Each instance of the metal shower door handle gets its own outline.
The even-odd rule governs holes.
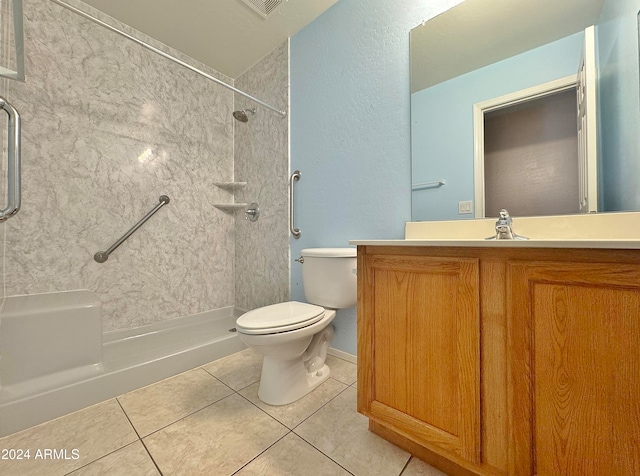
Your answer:
[[[290,231],[294,238],[299,239],[301,235],[301,231],[295,227],[294,222],[294,181],[300,180],[301,174],[299,170],[297,170],[291,175],[289,184],[290,188]]]
[[[0,109],[4,110],[8,116],[8,132],[7,155],[8,162],[7,169],[7,204],[5,208],[0,211],[0,222],[4,221],[18,213],[21,199],[20,158],[21,151],[20,140],[21,131],[20,116],[17,110],[9,103],[4,98],[0,97]]]

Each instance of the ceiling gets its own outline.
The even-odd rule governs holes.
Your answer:
[[[136,0],[84,0],[84,2],[173,48],[211,67],[234,80],[262,59],[267,54],[310,23],[339,0],[285,0],[265,18],[256,12],[241,0]],[[270,3],[265,0],[254,0],[254,3]]]

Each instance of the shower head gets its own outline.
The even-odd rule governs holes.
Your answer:
[[[253,108],[248,108],[238,111],[234,111],[233,113],[233,117],[237,120],[241,122],[246,123],[248,122],[248,117],[247,113],[250,113],[251,115],[255,115],[257,109]]]

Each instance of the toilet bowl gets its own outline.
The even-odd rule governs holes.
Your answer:
[[[336,308],[353,307],[356,302],[356,250],[352,248],[318,248],[302,250],[303,280],[306,298],[312,303],[292,301],[270,305],[247,312],[237,319],[236,326],[239,338],[247,345],[263,355],[263,364],[258,397],[268,405],[287,405],[305,396],[329,377],[330,370],[325,361],[334,332],[332,322],[336,315]]]
[[[327,379],[331,373],[328,366],[324,363],[329,345],[333,337],[333,327],[331,323],[336,314],[334,310],[327,310],[318,306],[297,302],[286,302],[257,309],[241,316],[235,324],[241,340],[264,357],[259,391],[258,395],[261,400],[270,405],[285,405],[301,398]],[[261,322],[261,317],[278,315],[282,316],[282,325],[257,328],[256,323]]]

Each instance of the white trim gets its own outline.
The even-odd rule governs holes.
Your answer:
[[[340,358],[344,360],[352,363],[357,364],[357,356],[348,353],[334,348],[330,347],[327,352],[330,355]]]
[[[581,142],[582,153],[579,159],[585,175],[580,177],[581,182],[585,188],[584,193],[581,193],[580,200],[581,213],[592,213],[597,212],[598,204],[597,164],[598,160],[597,141],[597,78],[596,57],[595,28],[593,25],[585,29],[583,57],[580,64],[579,73],[584,68],[584,82],[583,86],[585,95],[582,106],[585,112],[579,116],[584,122],[578,137]],[[582,198],[586,199],[583,207]]]
[[[484,113],[515,105],[574,88],[577,84],[577,75],[570,75],[565,77],[484,101],[473,105],[474,151],[474,188],[475,218],[485,218],[484,190]]]

